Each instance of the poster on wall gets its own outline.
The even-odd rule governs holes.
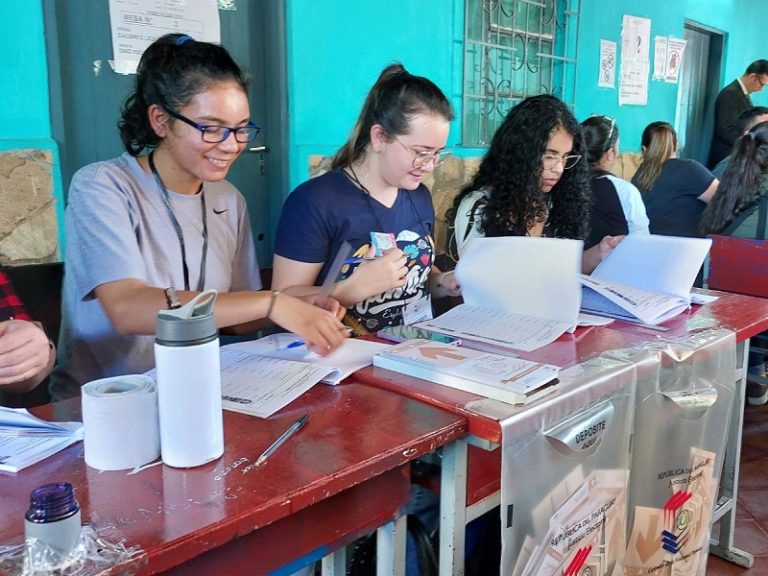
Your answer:
[[[653,80],[663,80],[666,76],[667,51],[668,49],[668,40],[666,36],[656,36],[654,43],[654,57]]]
[[[687,41],[683,39],[672,38],[670,37],[668,41],[668,45],[666,57],[666,68],[665,81],[669,83],[677,83],[679,79],[679,75]]]
[[[598,86],[605,88],[615,88],[616,57],[617,47],[616,42],[600,39],[600,60]]]
[[[120,74],[135,74],[141,54],[155,40],[166,33],[181,33],[191,35],[195,40],[220,43],[220,30],[219,15],[216,0],[188,0],[181,2],[166,0],[109,0],[109,9],[113,51],[113,69]]]
[[[650,19],[627,15],[623,15],[621,50],[621,63],[619,79],[619,104],[643,105],[647,104],[648,78],[650,66],[650,29],[651,23]]]

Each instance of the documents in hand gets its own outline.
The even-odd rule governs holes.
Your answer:
[[[233,344],[223,347],[221,351],[221,375],[223,407],[229,410],[266,418],[276,412],[319,382],[335,385],[357,370],[370,365],[374,354],[389,347],[390,345],[349,338],[331,355],[322,357],[309,351],[293,333],[278,333],[258,340]]]
[[[689,238],[655,235],[630,235],[625,237],[589,276],[583,275],[582,311],[589,313],[618,318],[625,321],[655,325],[679,314],[690,306],[692,285],[711,245],[711,239]]]
[[[575,330],[578,320],[581,297],[580,274],[583,242],[564,239],[521,237],[473,238],[456,268],[456,275],[462,288],[463,304],[436,318],[415,324],[428,329],[460,337],[465,347],[477,347],[477,341],[493,346],[493,350],[514,349],[528,352],[549,344],[566,332]]]
[[[374,356],[373,365],[511,404],[524,404],[557,389],[559,368],[549,365],[431,341],[418,339],[404,342]]]
[[[83,435],[82,422],[50,422],[42,420],[32,415],[26,409],[15,409],[0,407],[0,471],[15,473],[22,469],[38,462],[62,450],[76,441],[82,440]]]

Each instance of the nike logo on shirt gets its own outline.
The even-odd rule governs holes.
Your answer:
[[[221,214],[227,211],[229,209],[224,209],[218,210],[215,208],[213,208],[213,212],[218,215],[219,214]]]

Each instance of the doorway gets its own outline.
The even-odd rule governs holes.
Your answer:
[[[687,42],[678,87],[676,119],[675,126],[681,148],[679,154],[682,158],[694,159],[706,165],[713,131],[714,101],[720,89],[724,32],[687,20],[684,24],[684,38]]]
[[[108,0],[91,0],[87,2],[63,2],[55,0],[43,0],[49,73],[52,133],[60,148],[62,179],[65,196],[73,174],[86,164],[115,157],[123,153],[117,127],[123,101],[133,86],[135,76],[116,74],[109,65],[112,53]],[[227,179],[243,193],[247,201],[259,263],[263,267],[271,265],[274,230],[288,179],[286,155],[287,144],[284,35],[284,0],[266,2],[237,2],[234,10],[219,10],[222,43],[251,78],[249,99],[252,118],[262,129],[258,139],[251,143],[229,172]]]

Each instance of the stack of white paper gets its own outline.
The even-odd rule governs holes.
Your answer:
[[[76,422],[50,422],[42,420],[32,415],[26,409],[15,409],[0,407],[0,471],[15,472],[40,461],[56,453],[82,438],[82,423]]]

